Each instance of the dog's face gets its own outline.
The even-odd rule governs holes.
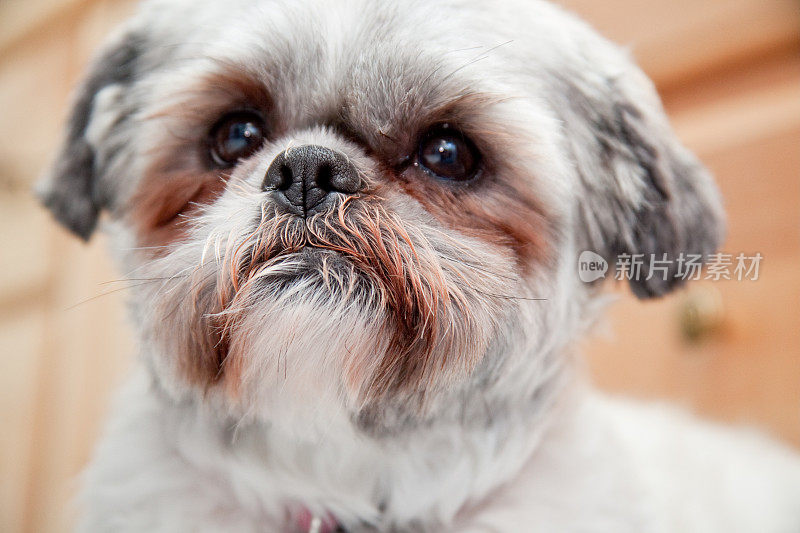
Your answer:
[[[64,147],[42,191],[46,203],[63,223],[86,239],[105,210],[132,279],[136,318],[148,358],[167,390],[200,394],[260,415],[308,408],[308,412],[357,416],[392,409],[407,423],[446,409],[449,400],[480,395],[508,401],[535,397],[558,370],[561,352],[580,332],[594,287],[580,283],[574,263],[580,250],[591,249],[611,259],[619,253],[710,253],[721,239],[720,209],[713,183],[672,135],[650,83],[621,53],[559,9],[541,2],[285,2],[274,0],[226,3],[173,0],[148,3],[97,59],[78,96]],[[674,283],[644,277],[631,285],[639,296],[663,295]]]

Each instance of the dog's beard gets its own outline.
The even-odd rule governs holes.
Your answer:
[[[171,275],[154,295],[157,311],[152,317],[153,336],[176,367],[180,378],[201,389],[220,388],[231,398],[249,397],[278,382],[284,392],[291,381],[297,394],[331,386],[355,409],[388,397],[417,398],[408,405],[418,410],[428,394],[471,373],[507,317],[515,283],[511,260],[484,244],[462,237],[454,237],[429,222],[408,223],[376,201],[343,201],[334,211],[306,219],[275,214],[264,206],[259,220],[251,222],[251,231],[212,232],[192,244],[181,245],[158,263],[165,269],[190,262],[180,275]]]

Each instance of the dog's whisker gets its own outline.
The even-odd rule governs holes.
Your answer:
[[[71,311],[88,303],[93,302],[101,298],[125,291],[143,286],[152,283],[160,281],[159,279],[145,279],[145,280],[123,287],[113,289],[91,297],[87,298],[65,308],[64,311]]]

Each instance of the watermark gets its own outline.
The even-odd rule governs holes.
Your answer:
[[[608,267],[607,261],[596,253],[588,250],[582,252],[579,257],[578,264],[578,270],[581,281],[588,283],[605,277]]]
[[[734,254],[729,253],[697,254],[682,253],[671,257],[665,254],[618,254],[613,269],[613,279],[621,281],[647,281],[654,279],[666,281],[670,279],[719,281],[724,280],[749,281],[757,281],[759,277],[759,270],[763,257],[761,253],[749,254],[742,253]],[[578,259],[578,272],[580,280],[587,283],[606,277],[609,272],[609,264],[607,260],[595,252],[587,250],[582,252]]]

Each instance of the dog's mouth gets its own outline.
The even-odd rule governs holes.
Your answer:
[[[411,231],[399,219],[378,206],[355,206],[349,202],[343,202],[334,210],[306,218],[285,214],[277,214],[271,217],[263,216],[254,229],[233,251],[224,271],[235,287],[255,278],[282,279],[301,278],[316,275],[326,280],[356,274],[384,282],[404,276],[418,267],[418,246],[411,237]]]
[[[351,292],[356,285],[362,285],[368,278],[367,273],[356,265],[354,261],[344,253],[307,242],[295,251],[282,250],[270,259],[257,259],[251,264],[242,264],[242,270],[253,274],[242,273],[242,277],[253,277],[256,285],[264,288],[272,295],[280,295],[298,284],[305,284],[308,290],[331,292],[349,286]]]

